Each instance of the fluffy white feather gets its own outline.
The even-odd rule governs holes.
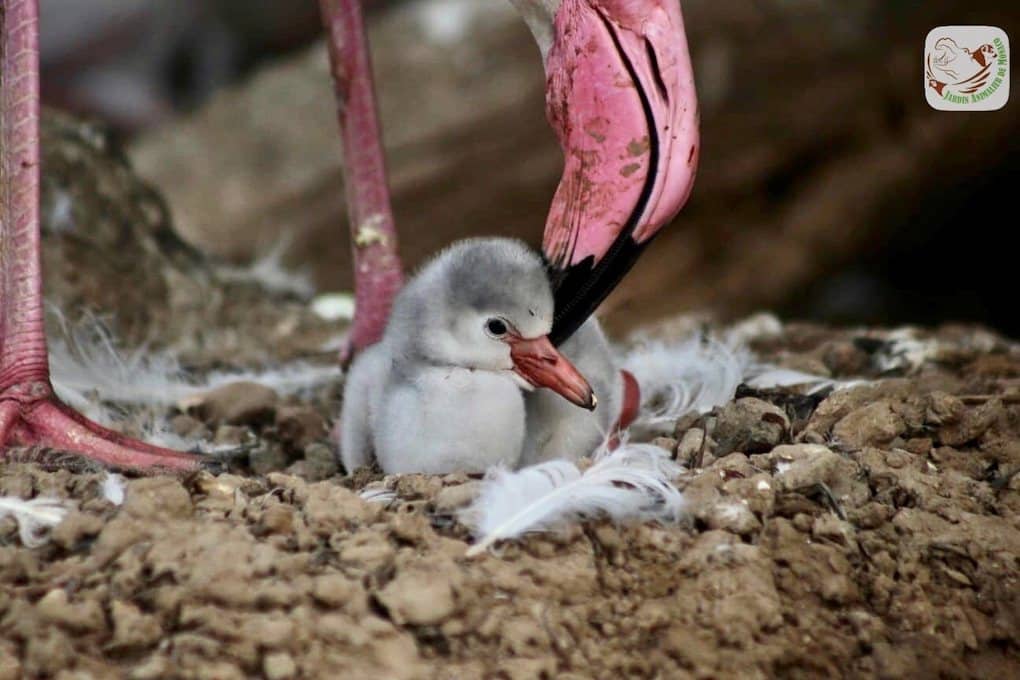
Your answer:
[[[120,351],[110,334],[98,321],[88,319],[74,329],[65,326],[63,336],[51,342],[50,357],[52,381],[57,394],[72,406],[84,410],[93,408],[97,400],[147,406],[171,406],[232,382],[249,381],[264,384],[285,395],[305,393],[340,377],[342,371],[334,364],[316,365],[303,362],[262,370],[232,371],[217,371],[201,377],[192,376],[182,369],[176,357],[168,351],[151,351],[144,347],[128,352]]]
[[[800,387],[807,394],[813,394],[829,388],[836,390],[845,389],[866,382],[862,380],[838,380],[819,376],[801,371],[765,364],[753,364],[746,372],[744,382],[757,389],[769,389],[779,387]]]
[[[128,404],[168,406],[176,404],[232,382],[249,381],[264,384],[285,395],[305,393],[340,377],[341,371],[337,365],[315,365],[303,362],[262,370],[232,371],[217,371],[201,377],[191,376],[182,369],[176,357],[168,351],[150,351],[144,347],[125,353],[120,351],[109,333],[99,323],[90,321],[73,330],[65,330],[65,336],[51,342],[50,357],[52,382],[59,396],[73,406],[86,409],[97,399]]]
[[[51,381],[60,398],[96,422],[109,426],[129,418],[144,440],[154,444],[180,450],[196,450],[209,453],[230,448],[180,436],[173,431],[166,417],[166,408],[191,401],[211,390],[232,382],[249,381],[269,386],[282,395],[304,394],[341,377],[341,369],[335,364],[319,365],[302,362],[261,370],[233,371],[216,371],[203,376],[194,376],[183,370],[176,356],[168,351],[151,351],[143,347],[125,353],[119,349],[108,330],[95,318],[89,317],[72,327],[55,310],[51,310],[62,326],[62,334],[50,342]]]
[[[678,418],[690,412],[704,413],[731,400],[744,378],[745,371],[751,363],[750,353],[741,346],[734,347],[710,337],[695,336],[679,342],[646,341],[627,353],[621,365],[633,374],[641,388],[642,401],[637,424],[645,427],[665,423],[671,424]]]
[[[487,474],[478,497],[459,517],[480,540],[467,551],[469,556],[482,553],[497,541],[517,538],[529,533],[546,530],[572,520],[601,516],[620,522],[631,520],[676,521],[683,510],[683,497],[670,481],[682,470],[662,450],[652,446],[624,445],[614,452],[604,455],[583,473],[574,463],[562,460],[549,461],[514,472],[501,468],[494,468]]]
[[[758,389],[782,387],[798,387],[810,394],[827,388],[844,389],[861,384],[866,381],[835,380],[758,361],[748,348],[728,334],[726,341],[699,334],[677,342],[645,341],[624,355],[621,366],[634,375],[640,385],[642,400],[638,418],[632,426],[636,431],[647,430],[654,432],[665,425],[671,428],[677,419],[689,413],[705,413],[732,400],[742,382]]]
[[[281,239],[271,248],[246,266],[220,265],[215,271],[218,278],[226,282],[248,283],[257,285],[267,292],[291,295],[303,300],[310,299],[316,290],[308,273],[301,270],[289,270],[284,266],[283,257],[290,244],[289,239]]]
[[[30,548],[38,547],[47,541],[46,532],[61,522],[71,508],[71,502],[54,498],[40,497],[27,501],[18,497],[6,496],[0,498],[0,518],[9,516],[14,518],[18,527],[20,539],[23,545]]]

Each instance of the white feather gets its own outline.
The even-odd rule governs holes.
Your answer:
[[[529,533],[547,530],[572,520],[603,516],[618,522],[629,520],[677,521],[683,509],[683,497],[670,481],[682,470],[662,450],[651,446],[624,445],[615,451],[603,456],[583,473],[574,463],[563,460],[549,461],[514,472],[498,467],[487,473],[478,497],[459,517],[480,539],[468,552],[469,556],[481,554],[497,541],[517,538]]]
[[[65,330],[65,338],[59,338],[51,343],[50,356],[52,382],[59,396],[73,406],[84,409],[95,403],[96,399],[135,405],[171,406],[232,382],[249,381],[264,384],[285,395],[305,393],[340,377],[341,372],[337,364],[315,365],[303,361],[264,370],[217,371],[200,378],[190,375],[182,369],[176,357],[168,351],[150,351],[143,347],[128,353],[119,351],[109,332],[97,322],[90,321],[73,330]]]
[[[742,346],[732,347],[714,338],[695,336],[679,342],[648,341],[631,350],[623,359],[622,366],[633,374],[640,386],[642,401],[637,424],[647,426],[674,421],[688,413],[704,413],[731,400],[740,384],[751,361],[750,353]]]
[[[118,506],[123,504],[125,497],[125,486],[124,479],[121,475],[109,472],[102,482],[101,490],[104,498],[113,504]]]
[[[780,387],[799,387],[807,394],[814,394],[830,388],[834,390],[846,389],[867,382],[862,380],[838,380],[824,377],[800,371],[767,364],[753,364],[746,373],[744,382],[755,389],[768,389]]]
[[[27,501],[17,497],[5,496],[0,498],[0,518],[12,516],[17,524],[20,538],[23,545],[30,548],[38,547],[46,542],[45,532],[59,524],[70,510],[70,502],[54,498],[40,497]]]
[[[303,300],[310,299],[316,290],[308,273],[300,270],[289,270],[284,266],[283,257],[290,244],[290,239],[285,238],[277,242],[273,247],[246,266],[220,265],[215,270],[217,277],[225,282],[246,283],[258,285],[267,292],[291,295]]]
[[[398,499],[398,494],[393,490],[383,487],[367,487],[360,492],[359,497],[363,500],[370,503],[377,503],[387,505]]]
[[[97,400],[137,405],[168,406],[176,404],[232,382],[249,381],[264,384],[285,395],[306,393],[342,376],[340,368],[336,364],[318,365],[300,362],[264,370],[216,371],[202,377],[192,376],[182,369],[177,358],[169,351],[151,351],[144,347],[125,353],[120,351],[109,332],[95,319],[87,319],[75,328],[64,327],[64,337],[51,341],[50,356],[52,383],[59,396],[74,407],[84,410],[93,407]]]
[[[168,351],[151,351],[143,347],[124,353],[118,348],[109,331],[96,318],[87,316],[72,328],[55,309],[50,309],[62,327],[62,334],[50,342],[51,379],[55,392],[64,401],[98,423],[109,426],[129,418],[147,442],[174,449],[213,452],[232,448],[180,436],[174,432],[167,419],[166,409],[201,397],[204,393],[232,382],[249,381],[269,386],[282,395],[305,394],[341,377],[341,369],[335,364],[320,365],[300,362],[264,370],[218,371],[202,376],[194,376],[183,370],[176,356]]]
[[[759,389],[782,387],[798,387],[810,394],[829,388],[839,390],[866,383],[859,380],[837,380],[758,361],[748,348],[728,334],[725,341],[699,334],[677,342],[646,341],[623,356],[622,367],[634,375],[641,389],[641,405],[638,417],[632,426],[636,431],[660,429],[664,425],[671,427],[677,419],[689,413],[706,413],[731,401],[742,382]]]

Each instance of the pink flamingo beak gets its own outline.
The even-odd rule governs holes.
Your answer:
[[[679,2],[675,0],[559,0],[516,0],[546,54],[547,116],[559,138],[565,157],[565,168],[546,223],[543,246],[556,289],[556,316],[551,338],[561,343],[581,325],[628,271],[647,244],[683,207],[692,189],[699,153],[698,111],[693,75]],[[544,10],[552,22],[552,31],[535,18]]]

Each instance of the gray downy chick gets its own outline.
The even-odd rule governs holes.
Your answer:
[[[376,459],[386,473],[417,473],[482,472],[497,463],[516,468],[521,462],[525,436],[525,406],[522,391],[546,386],[571,409],[596,407],[591,387],[569,360],[553,347],[547,336],[553,321],[553,295],[541,257],[516,240],[488,238],[464,240],[448,248],[424,266],[396,298],[383,339],[360,355],[351,366],[345,387],[340,426],[341,461],[349,472]]]

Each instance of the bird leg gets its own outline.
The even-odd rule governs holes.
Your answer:
[[[51,384],[43,316],[39,210],[39,81],[38,0],[0,0],[0,455],[10,446],[34,446],[71,451],[111,467],[141,471],[197,469],[201,458],[133,440],[88,420],[56,398]]]
[[[341,359],[346,362],[356,352],[378,341],[382,336],[392,303],[404,280],[397,248],[397,237],[390,200],[370,59],[360,0],[320,0],[322,19],[328,35],[329,54],[338,106],[338,116],[342,139],[344,175],[353,253],[356,306],[350,339]]]

